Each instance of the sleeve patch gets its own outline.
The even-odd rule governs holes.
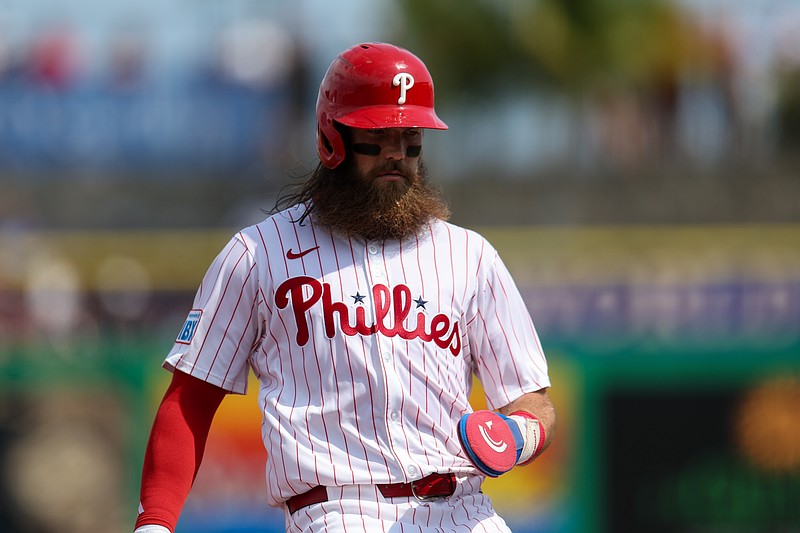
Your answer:
[[[189,314],[176,339],[176,343],[186,344],[190,344],[193,337],[202,314],[202,310],[196,309],[192,309]]]

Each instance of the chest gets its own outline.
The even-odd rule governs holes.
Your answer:
[[[273,310],[273,321],[290,330],[297,345],[304,346],[311,339],[324,333],[326,338],[383,336],[433,344],[457,354],[461,348],[461,322],[468,302],[474,292],[474,276],[451,250],[432,239],[423,242],[382,244],[333,237],[325,240],[301,240],[283,249],[277,257],[274,253],[264,265],[260,278],[268,281],[263,288],[267,306]]]

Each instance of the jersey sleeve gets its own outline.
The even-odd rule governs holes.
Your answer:
[[[497,409],[508,404],[524,394],[542,389],[550,386],[546,359],[531,316],[511,275],[495,250],[490,247],[490,261],[479,271],[477,291],[472,305],[473,313],[468,332],[473,349],[476,373],[481,382],[490,409]]]
[[[233,393],[245,394],[247,390],[249,358],[260,335],[257,315],[259,291],[258,275],[253,255],[238,235],[231,239],[210,265],[196,294],[193,305],[163,366],[171,371],[176,369]]]

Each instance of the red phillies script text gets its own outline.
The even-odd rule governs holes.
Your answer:
[[[286,280],[277,288],[275,299],[278,308],[283,309],[291,302],[297,328],[296,342],[303,347],[309,340],[309,324],[305,314],[321,300],[325,331],[327,338],[334,338],[338,330],[349,336],[381,334],[389,337],[398,336],[407,340],[420,339],[426,342],[433,342],[442,349],[449,349],[453,356],[459,356],[461,349],[461,340],[458,321],[452,321],[446,314],[436,314],[427,324],[425,312],[418,312],[416,328],[410,330],[404,328],[404,323],[411,311],[412,300],[410,288],[405,285],[397,285],[393,289],[381,284],[375,284],[371,290],[375,307],[375,323],[367,326],[364,306],[355,307],[355,324],[351,325],[350,309],[345,303],[332,301],[330,285],[308,276],[300,276]],[[391,316],[393,325],[386,325],[386,319]],[[339,320],[337,325],[335,317],[338,313]]]

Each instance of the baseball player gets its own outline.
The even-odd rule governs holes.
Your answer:
[[[226,393],[246,394],[249,371],[260,380],[258,400],[263,413],[262,436],[268,456],[266,471],[269,505],[284,507],[287,532],[463,531],[496,532],[510,531],[481,490],[482,481],[534,460],[548,445],[555,429],[555,413],[547,392],[550,385],[545,358],[533,324],[515,284],[494,248],[479,234],[448,223],[449,209],[427,178],[421,155],[424,129],[448,129],[435,112],[433,82],[425,64],[409,51],[384,43],[364,43],[349,48],[336,57],[321,82],[317,104],[318,168],[300,188],[278,202],[274,215],[237,233],[211,264],[164,366],[173,376],[154,420],[145,456],[136,533],[173,532],[201,461],[212,418]],[[489,410],[474,411],[468,400],[474,375],[482,381]]]

